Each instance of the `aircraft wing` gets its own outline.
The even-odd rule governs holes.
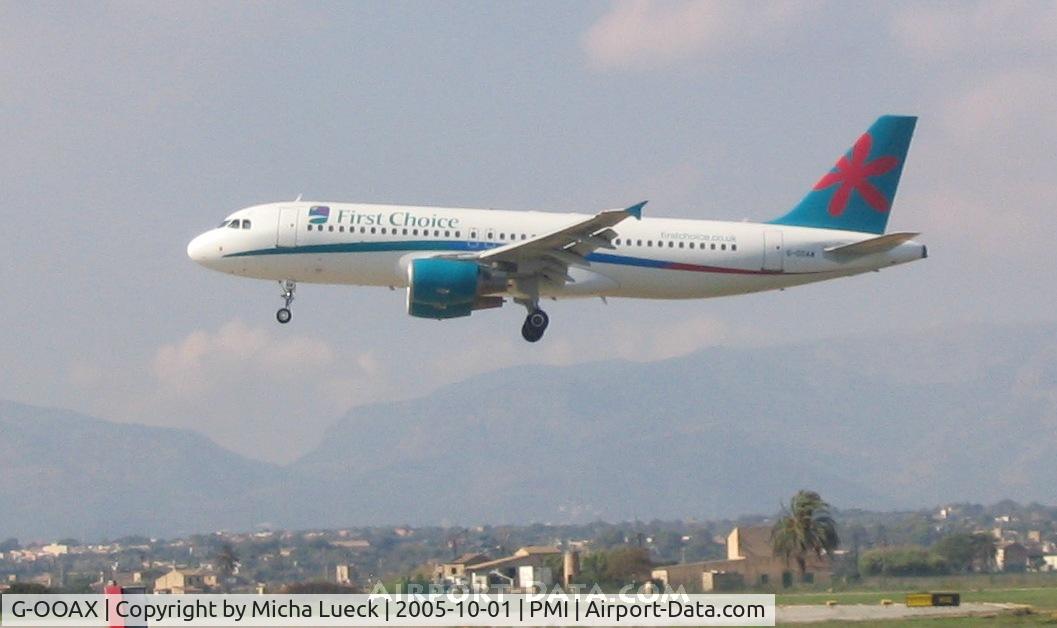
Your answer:
[[[630,217],[639,219],[646,200],[624,209],[605,210],[587,219],[525,241],[514,242],[479,253],[475,258],[482,262],[511,265],[517,268],[519,274],[538,273],[554,281],[570,281],[566,271],[569,266],[587,267],[591,264],[584,258],[598,248],[613,249],[612,241],[617,233],[610,228]]]

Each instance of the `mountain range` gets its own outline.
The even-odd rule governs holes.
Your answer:
[[[717,347],[658,362],[610,361],[570,366],[523,366],[483,374],[416,399],[356,407],[330,427],[315,450],[290,465],[280,466],[244,458],[191,431],[110,422],[65,411],[0,401],[0,536],[101,538],[136,532],[162,536],[222,529],[248,529],[261,524],[292,528],[379,524],[572,522],[596,519],[714,518],[775,511],[796,489],[813,488],[838,507],[911,508],[953,501],[1053,501],[1057,464],[1057,325],[1023,325],[856,337],[779,346],[740,348]]]

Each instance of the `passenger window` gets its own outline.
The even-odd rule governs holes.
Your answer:
[[[382,227],[384,228],[381,228],[381,234],[386,234],[387,232],[386,228]]]
[[[711,243],[710,248],[711,250],[715,250],[716,248],[716,247],[715,243]]]
[[[490,232],[490,233],[487,234],[487,239],[489,240],[493,240],[494,238],[494,234]]]
[[[470,238],[476,240],[478,236],[476,231],[471,231],[470,234]]]
[[[527,234],[521,234],[521,238],[522,240],[526,240],[527,238]]]
[[[692,249],[696,248],[695,247],[695,243],[694,242],[690,242],[689,244],[689,248]]]
[[[434,235],[435,237],[439,237],[440,233],[440,231],[438,230],[434,230]]]
[[[642,246],[642,241],[640,238],[638,241],[637,239],[636,245],[640,247]]]
[[[328,231],[332,232],[334,231],[334,227],[333,225],[329,225],[328,227]]]
[[[731,247],[731,251],[735,251],[737,250],[737,246],[736,244],[732,244]]]
[[[408,234],[408,230],[407,228],[403,228],[402,231],[402,235],[406,235],[405,236]]]
[[[679,248],[684,248],[684,242],[680,241],[679,244]]]
[[[447,231],[447,229],[444,233],[445,237],[450,237],[450,231]]]
[[[307,228],[308,231],[312,231],[313,229],[313,225],[308,225]]]
[[[647,243],[647,247],[652,247],[653,245],[653,244],[652,240],[648,240]]]
[[[343,233],[345,229],[344,226],[339,226],[339,232],[341,232]]]
[[[455,233],[455,237],[458,238],[462,237],[461,236],[461,232],[460,231],[456,231]]]
[[[371,227],[370,232],[371,234],[375,234],[376,233],[376,229],[375,227]]]
[[[418,229],[413,229],[412,232],[413,235],[416,236],[418,235]]]
[[[727,247],[726,248],[726,244],[722,244],[720,249],[725,251]]]
[[[674,248],[675,244],[675,242],[673,241],[669,241],[668,244],[669,248]]]
[[[499,236],[499,238],[501,241],[505,239],[505,233],[500,233]]]

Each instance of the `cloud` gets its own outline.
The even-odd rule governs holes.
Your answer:
[[[1006,142],[1012,133],[1019,135],[1018,140],[1037,138],[1039,133],[1057,133],[1057,105],[1052,97],[1057,91],[1057,80],[1051,68],[1017,68],[982,77],[948,102],[943,120],[949,131],[966,144],[983,141]]]
[[[628,0],[617,3],[588,29],[580,41],[591,66],[600,69],[655,69],[707,53],[718,53],[749,49],[762,44],[773,46],[775,37],[786,30],[810,4],[776,1],[761,3],[680,1],[666,2],[651,2],[647,0]]]
[[[998,2],[982,1],[974,3],[953,3],[938,5],[913,4],[893,14],[889,30],[906,53],[922,57],[949,56],[967,52],[989,51],[1057,53],[1057,4],[1050,2]]]
[[[564,366],[616,359],[638,362],[653,362],[682,356],[712,346],[757,344],[775,340],[752,330],[731,325],[715,317],[693,315],[667,322],[662,325],[634,321],[618,314],[613,322],[601,324],[586,334],[573,335],[562,333],[560,317],[556,319],[560,329],[548,332],[550,336],[538,345],[527,345],[520,339],[505,333],[502,337],[480,338],[481,342],[465,348],[458,356],[458,373],[450,373],[450,357],[438,358],[431,363],[429,371],[436,374],[433,380],[434,386],[450,383],[478,374],[527,363],[560,366]],[[626,305],[614,299],[609,307],[622,308]]]
[[[145,364],[124,362],[107,365],[105,355],[94,361],[79,357],[68,369],[68,380],[100,416],[144,424],[187,428],[204,433],[222,445],[252,457],[283,462],[297,457],[316,443],[322,431],[354,405],[384,400],[395,393],[386,365],[372,352],[343,349],[317,337],[274,326],[251,326],[235,319],[214,330],[197,330],[156,349]]]
[[[303,336],[279,337],[261,327],[251,328],[240,321],[228,322],[215,332],[195,331],[179,342],[163,346],[157,350],[152,366],[152,373],[164,393],[178,395],[191,394],[204,395],[225,387],[233,381],[252,377],[274,382],[288,382],[295,378],[301,369],[318,369],[331,365],[335,360],[330,346],[319,340]]]
[[[620,335],[621,339],[617,346],[618,355],[629,360],[650,362],[682,356],[706,347],[722,344],[731,341],[733,333],[727,324],[718,319],[706,317],[692,317],[673,322],[661,328],[657,328],[644,332],[627,326]]]
[[[1017,246],[1003,249],[1003,255],[1023,261],[1047,254],[1049,235],[1057,225],[1050,208],[1057,202],[1057,194],[1048,175],[1053,143],[1057,141],[1057,106],[1051,95],[1057,92],[1057,77],[1039,67],[1018,67],[997,72],[977,73],[945,85],[930,126],[923,127],[916,154],[912,157],[915,197],[909,200],[921,210],[922,228],[934,235],[951,237],[950,244],[977,251],[980,242],[1017,242]]]

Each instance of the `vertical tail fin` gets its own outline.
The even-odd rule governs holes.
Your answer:
[[[847,230],[874,233],[884,233],[916,123],[917,117],[885,115],[879,118],[814,186],[802,200],[787,214],[770,222],[776,224]]]

